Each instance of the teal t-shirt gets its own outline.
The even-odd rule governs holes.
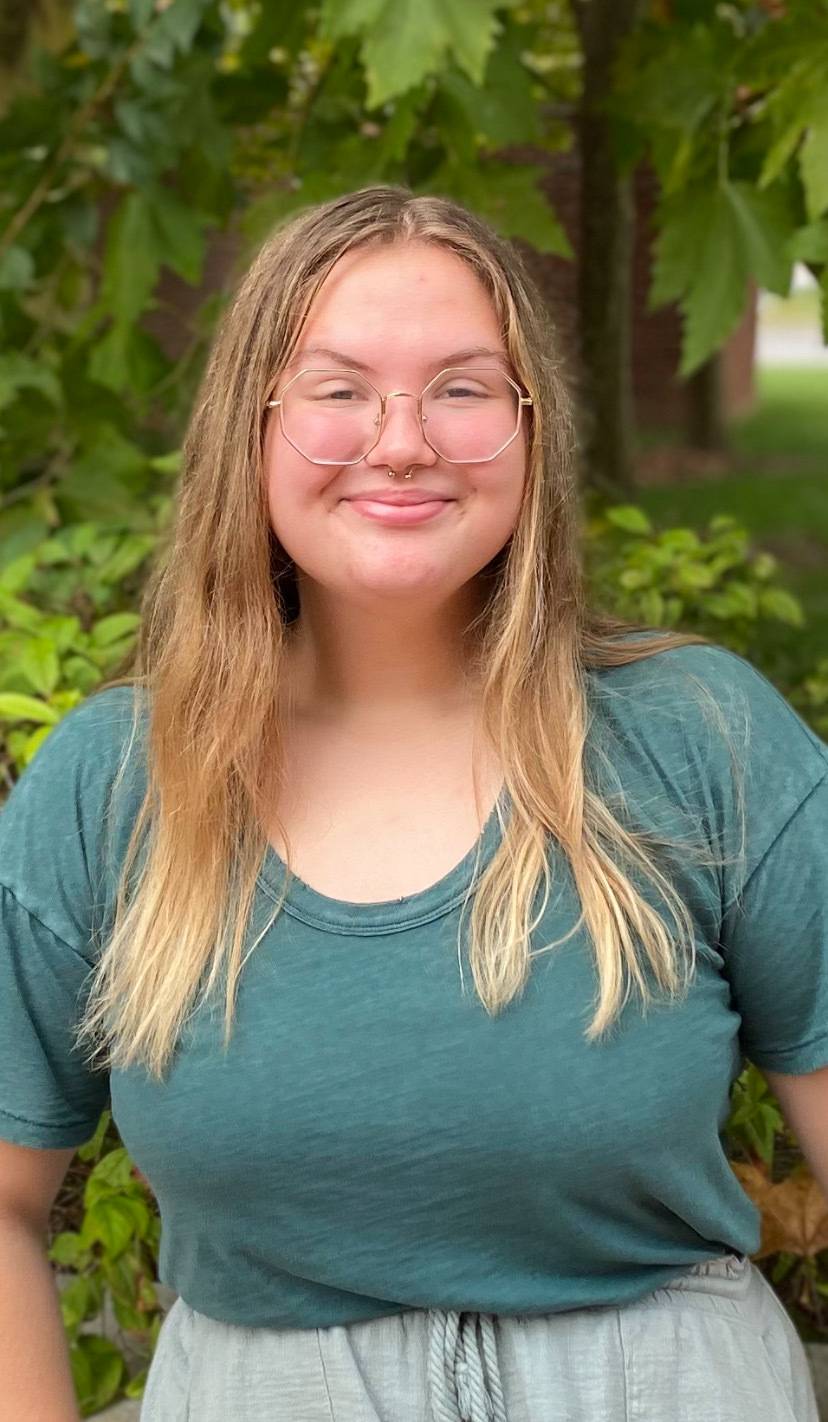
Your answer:
[[[800,1074],[828,1065],[828,749],[762,674],[723,647],[690,647],[589,676],[591,718],[586,759],[595,783],[635,824],[682,837],[694,832],[731,859],[723,868],[705,867],[676,852],[670,877],[693,913],[698,957],[694,985],[679,1005],[656,1002],[644,1016],[634,995],[608,1041],[585,1043],[598,980],[584,929],[535,960],[525,992],[493,1019],[476,997],[467,955],[457,953],[458,918],[475,851],[426,891],[374,905],[338,901],[294,880],[287,907],[244,965],[231,1051],[221,1055],[222,1003],[204,1005],[186,1026],[165,1084],[152,1084],[143,1069],[92,1075],[69,1047],[115,880],[104,868],[104,813],[131,719],[131,689],[99,691],[61,720],[13,788],[0,817],[0,1137],[34,1147],[68,1147],[88,1139],[109,1099],[121,1138],[157,1196],[162,1225],[159,1277],[194,1309],[229,1323],[287,1328],[326,1327],[427,1306],[515,1315],[634,1301],[695,1263],[730,1250],[751,1254],[759,1248],[759,1216],[728,1162],[722,1139],[731,1085],[747,1057],[761,1068]],[[565,935],[578,918],[578,901],[565,857],[551,842],[552,891],[532,949]],[[714,694],[745,776],[746,840],[741,864],[730,751],[694,690],[699,682]],[[134,742],[114,836],[122,854],[143,790],[141,737]],[[278,892],[282,862],[270,848],[262,866],[251,933],[259,932]],[[502,834],[496,810],[481,835],[483,871]]]

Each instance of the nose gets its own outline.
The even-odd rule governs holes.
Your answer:
[[[387,398],[385,419],[379,440],[364,461],[371,467],[407,468],[413,464],[428,467],[436,463],[438,457],[427,443],[418,416],[417,397],[406,392],[390,392]]]

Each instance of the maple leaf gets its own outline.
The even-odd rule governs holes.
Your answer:
[[[495,13],[503,0],[324,0],[319,22],[321,36],[334,41],[347,34],[362,35],[361,55],[368,85],[368,108],[374,108],[414,86],[444,65],[449,55],[476,85],[482,84],[487,61],[501,29]]]
[[[828,1247],[828,1201],[806,1166],[801,1164],[786,1180],[774,1184],[764,1169],[754,1164],[730,1163],[740,1182],[761,1213],[761,1248],[751,1257],[756,1258],[783,1251],[810,1258]]]

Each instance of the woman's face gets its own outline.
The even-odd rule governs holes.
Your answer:
[[[300,591],[306,579],[337,598],[375,606],[378,599],[438,606],[472,580],[504,546],[515,528],[525,480],[526,427],[523,419],[516,439],[489,463],[449,463],[427,445],[418,422],[416,399],[389,399],[379,442],[357,464],[318,465],[300,453],[284,437],[276,408],[268,413],[264,454],[269,515],[275,535],[296,566]],[[416,243],[348,252],[337,262],[317,294],[299,339],[297,355],[275,385],[274,398],[301,368],[365,365],[367,378],[380,392],[407,391],[416,397],[443,366],[497,366],[496,356],[480,356],[458,363],[454,353],[477,345],[502,354],[506,371],[512,374],[490,298],[473,272],[461,259],[443,248]],[[385,523],[361,510],[356,497],[376,490],[427,491],[445,502],[435,516],[411,524]],[[319,346],[347,355],[347,361],[302,353]],[[388,467],[398,471],[396,480],[388,478]],[[413,466],[410,480],[402,477]]]

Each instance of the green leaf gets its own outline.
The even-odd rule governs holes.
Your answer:
[[[366,75],[369,108],[374,108],[420,83],[426,76],[440,71],[451,57],[477,85],[483,82],[487,59],[492,50],[498,30],[495,14],[502,0],[323,0],[319,22],[319,37],[333,41],[348,35],[361,35],[361,56]]]
[[[619,585],[628,591],[637,591],[652,584],[653,574],[652,569],[638,568],[626,568],[620,574],[618,578]]]
[[[79,1334],[70,1352],[75,1389],[79,1405],[84,1416],[98,1413],[115,1399],[126,1376],[127,1370],[123,1356],[109,1339],[95,1333]],[[83,1358],[83,1370],[79,1369],[78,1356]],[[86,1386],[81,1385],[81,1378],[86,1380]]]
[[[29,552],[11,559],[3,565],[0,571],[0,589],[4,592],[17,593],[26,587],[37,564],[37,553]]]
[[[249,246],[257,246],[287,217],[304,208],[325,201],[348,190],[350,185],[342,180],[339,174],[329,170],[303,174],[299,186],[267,192],[250,203],[239,217],[239,226]]]
[[[134,1221],[125,1201],[112,1197],[99,1201],[87,1208],[81,1232],[82,1241],[88,1245],[99,1240],[104,1246],[108,1255],[117,1258],[131,1243],[134,1233]]]
[[[131,192],[123,199],[108,226],[103,268],[102,299],[122,328],[134,321],[143,313],[156,283],[163,254],[159,247],[158,231],[150,204],[143,193]]]
[[[799,166],[805,194],[807,215],[811,221],[816,220],[828,209],[828,99],[823,95],[820,105],[816,109],[799,152]]]
[[[211,8],[212,0],[173,0],[161,14],[158,24],[159,29],[181,54],[189,51],[206,12]]]
[[[644,510],[635,505],[615,505],[604,510],[604,516],[611,524],[628,532],[643,534],[651,533],[653,529],[652,523]]]
[[[87,1252],[81,1245],[79,1234],[73,1231],[66,1231],[56,1234],[48,1251],[48,1258],[52,1261],[65,1268],[74,1266],[81,1263]]]
[[[789,240],[788,251],[792,260],[817,263],[828,262],[828,219],[823,218],[798,229]]]
[[[778,570],[778,561],[775,556],[763,550],[755,556],[751,565],[754,577],[759,580],[763,581],[773,576]]]
[[[76,546],[79,556],[89,557],[101,549],[102,529],[88,521],[100,517],[111,523],[114,515],[121,511],[121,523],[129,519],[136,495],[141,493],[149,481],[144,451],[123,436],[114,426],[103,422],[95,429],[93,440],[74,461],[61,483],[61,495],[71,506],[72,516],[83,522],[83,531],[78,534],[80,541]]]
[[[689,591],[706,589],[712,587],[716,581],[715,570],[707,565],[690,563],[684,563],[677,570],[676,576],[681,589]]]
[[[47,365],[21,353],[11,352],[0,355],[0,411],[12,404],[19,390],[27,388],[37,390],[55,406],[61,405],[62,395],[61,386],[53,370]]]
[[[128,323],[119,320],[112,325],[110,329],[95,346],[90,356],[88,367],[90,379],[120,394],[129,384],[129,344],[131,327]]]
[[[111,1191],[120,1192],[130,1187],[134,1180],[132,1173],[133,1163],[126,1148],[121,1146],[110,1151],[97,1164],[87,1180],[84,1192],[84,1202],[88,1206],[107,1196]]]
[[[48,637],[31,638],[19,654],[17,666],[20,675],[27,681],[34,691],[48,698],[56,688],[60,675],[60,664],[54,645]]]
[[[781,588],[764,588],[759,593],[759,607],[761,611],[777,620],[793,626],[800,627],[804,625],[804,614],[801,604],[795,596]]]
[[[680,374],[687,376],[718,348],[736,326],[744,311],[747,277],[752,274],[760,285],[785,295],[789,289],[792,259],[787,247],[796,221],[788,194],[779,187],[762,192],[745,182],[699,183],[660,203],[653,276],[649,297],[650,311],[669,301],[680,301],[685,315],[685,336]]]
[[[91,378],[101,385],[119,393],[128,388],[143,393],[165,374],[167,368],[157,343],[138,323],[124,321],[119,318],[92,350],[87,368]]]
[[[377,154],[377,164],[382,172],[388,165],[403,161],[410,142],[417,131],[422,108],[430,101],[431,96],[425,84],[396,99],[389,107],[393,109],[381,133],[376,140]]]
[[[690,285],[697,267],[699,248],[704,239],[714,195],[710,186],[688,188],[677,194],[660,200],[656,215],[656,233],[653,244],[653,265],[648,300],[648,309],[652,312],[665,304],[682,298]]]
[[[0,720],[18,720],[33,721],[37,723],[55,725],[61,718],[59,712],[53,707],[47,705],[43,702],[27,695],[13,692],[0,693]]]
[[[658,590],[649,589],[642,595],[639,603],[644,620],[655,626],[663,626],[665,611],[663,595]]]
[[[766,152],[758,181],[758,188],[763,189],[776,180],[796,151],[802,137],[803,125],[802,118],[798,116],[786,126]]]
[[[549,200],[537,184],[546,171],[533,165],[511,165],[488,163],[481,173],[483,181],[477,192],[477,210],[504,236],[521,238],[532,245],[537,251],[572,259],[574,254],[567,235]]]
[[[140,617],[137,613],[123,612],[110,615],[96,622],[90,633],[90,640],[93,646],[101,648],[107,647],[121,638],[134,631],[140,623]]]
[[[162,263],[170,267],[191,284],[196,284],[200,280],[204,255],[205,237],[203,217],[184,203],[168,188],[156,187],[149,198],[152,219],[157,233],[156,242]]]
[[[680,377],[687,377],[721,346],[738,324],[744,311],[748,270],[744,245],[729,196],[718,185],[705,200],[707,225],[698,251],[696,265],[688,290],[681,304],[684,315],[683,349],[679,371]]]
[[[9,594],[0,588],[0,616],[9,626],[16,629],[38,633],[42,625],[43,615],[41,611],[28,603]]]
[[[466,75],[451,69],[438,77],[439,90],[449,97],[472,136],[477,136],[493,148],[540,142],[542,135],[539,106],[532,94],[529,73],[519,58],[525,43],[518,26],[511,26],[490,55],[484,85],[474,85]]]
[[[34,277],[35,265],[33,257],[27,249],[19,246],[10,246],[0,257],[0,290],[24,290],[30,285]]]
[[[445,162],[424,183],[416,187],[415,191],[443,193],[459,200],[486,219],[504,236],[522,238],[540,251],[571,258],[573,254],[567,236],[550,203],[537,184],[544,170],[533,165],[509,164],[487,160],[474,166]]]
[[[99,565],[98,574],[102,582],[117,585],[129,573],[139,566],[153,551],[157,543],[155,534],[131,534],[126,536],[112,554]]]
[[[149,460],[150,467],[162,474],[177,474],[180,470],[182,465],[183,451],[179,448],[165,455],[155,456]]]
[[[792,261],[787,251],[787,245],[796,220],[787,190],[780,187],[769,188],[761,192],[747,182],[726,183],[723,190],[731,204],[741,236],[747,265],[759,286],[785,297],[789,292],[792,270]]]
[[[132,62],[132,73],[140,87],[145,87],[148,77],[148,67],[157,66],[164,70],[172,69],[177,54],[189,52],[205,12],[213,0],[172,0],[157,16],[145,31],[143,48]]]
[[[662,548],[672,551],[694,553],[700,548],[700,540],[694,530],[682,527],[666,529],[659,536],[659,543]]]
[[[136,31],[141,31],[151,19],[155,10],[155,0],[129,0],[129,12],[132,23]]]
[[[101,1295],[101,1287],[90,1274],[75,1276],[60,1292],[60,1308],[64,1324],[68,1329],[81,1324],[95,1316]]]

